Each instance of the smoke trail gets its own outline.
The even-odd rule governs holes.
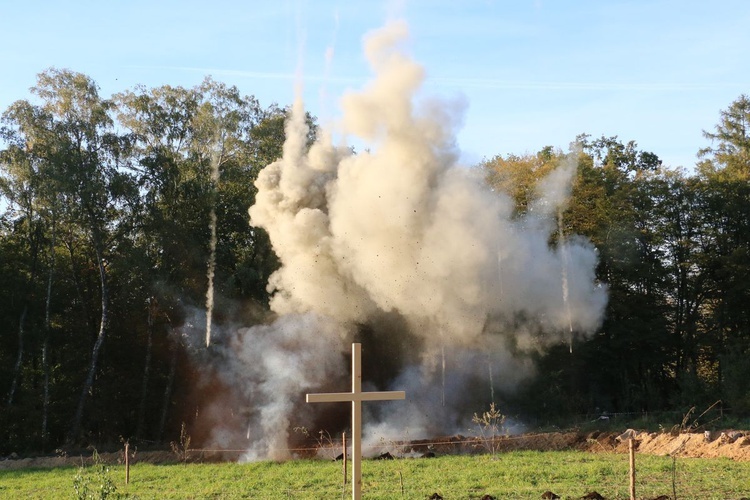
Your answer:
[[[569,294],[568,277],[568,255],[565,238],[563,223],[563,211],[560,207],[558,210],[558,244],[562,257],[561,277],[563,301],[565,305],[568,322],[569,331],[570,335],[568,340],[570,353],[572,354],[573,350],[572,344],[573,338],[572,318],[568,298]]]
[[[492,367],[492,359],[488,356],[487,364],[488,368],[488,374],[490,389],[490,402],[493,403],[495,402],[495,396],[494,383]]]
[[[334,24],[334,29],[333,29],[330,42],[326,48],[324,55],[324,60],[323,85],[321,85],[319,92],[319,97],[321,112],[320,120],[324,123],[328,123],[329,117],[328,111],[330,107],[327,85],[330,79],[335,53],[340,21],[338,8],[333,12]]]
[[[593,333],[600,324],[606,300],[606,289],[595,282],[596,252],[587,241],[570,235],[556,250],[548,245],[555,228],[555,216],[564,206],[575,170],[575,157],[540,182],[538,196],[527,215],[518,217],[510,198],[490,191],[479,174],[456,163],[460,156],[455,139],[464,106],[462,100],[442,101],[419,95],[425,71],[398,48],[409,33],[405,22],[393,22],[365,37],[364,50],[375,77],[363,90],[347,92],[341,99],[342,115],[336,129],[343,132],[342,144],[333,144],[331,130],[322,130],[309,148],[303,101],[296,99],[288,120],[282,158],[266,167],[258,176],[256,201],[249,211],[252,224],[266,230],[282,266],[269,278],[270,306],[279,319],[269,325],[235,330],[228,345],[218,343],[214,354],[221,357],[218,375],[233,394],[204,412],[226,425],[212,429],[212,439],[218,443],[239,440],[248,444],[248,457],[287,458],[291,427],[341,425],[344,410],[304,404],[304,391],[347,390],[349,343],[355,339],[363,343],[363,388],[403,389],[408,401],[365,406],[366,432],[383,435],[420,437],[466,429],[472,413],[486,408],[495,391],[508,391],[534,370],[526,354],[566,340],[571,331],[581,336]],[[368,146],[355,155],[344,141],[351,138]],[[244,415],[232,429],[225,411],[229,405],[235,415]],[[566,269],[564,298],[559,291],[560,268]]]
[[[445,351],[445,347],[443,344],[441,347],[441,389],[442,387],[441,396],[441,405],[445,408],[445,374],[446,366]]]
[[[565,316],[567,324],[569,349],[572,354],[573,330],[573,321],[569,298],[570,293],[569,286],[569,251],[564,228],[563,213],[570,195],[572,180],[576,170],[575,161],[578,155],[578,151],[574,151],[566,159],[564,163],[538,184],[539,200],[534,203],[534,209],[543,213],[551,213],[556,210],[557,218],[558,249],[560,256],[560,267],[563,305],[565,309]]]
[[[214,201],[211,206],[209,227],[210,231],[209,250],[209,258],[207,274],[207,278],[208,282],[206,296],[206,318],[205,339],[206,347],[210,346],[211,338],[212,323],[214,300],[214,280],[216,261],[217,231],[217,221],[216,206]],[[220,165],[220,153],[214,147],[211,153],[211,179],[215,190],[217,191],[220,178],[219,163]]]

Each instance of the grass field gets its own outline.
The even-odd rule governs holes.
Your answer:
[[[583,452],[534,452],[524,451],[496,455],[446,456],[430,459],[366,460],[363,464],[363,497],[367,499],[425,499],[437,492],[446,499],[478,499],[487,493],[501,499],[519,498],[538,499],[549,489],[564,498],[579,498],[593,489],[609,499],[628,499],[628,456],[620,454],[595,454]],[[110,466],[105,475],[116,487],[116,494],[108,498],[171,499],[331,499],[352,497],[350,483],[342,496],[342,463],[322,460],[300,460],[281,463],[272,462],[170,465],[134,464],[131,468],[130,485],[124,485],[124,465]],[[719,459],[677,458],[675,479],[676,491],[678,499],[738,499],[750,496],[750,463]],[[79,469],[68,467],[53,469],[0,470],[0,499],[24,499],[35,498],[54,499],[77,498],[73,485]],[[652,498],[662,494],[672,496],[673,458],[637,455],[637,498]],[[104,481],[94,466],[84,469],[82,476],[93,490]]]

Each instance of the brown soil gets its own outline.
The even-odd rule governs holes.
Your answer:
[[[437,455],[444,454],[488,452],[492,449],[499,453],[518,450],[552,451],[577,450],[595,453],[628,453],[629,449],[628,438],[633,435],[638,453],[666,456],[671,455],[679,457],[703,457],[707,458],[724,457],[739,461],[750,461],[750,432],[729,430],[724,432],[698,433],[650,433],[633,431],[630,435],[608,432],[592,432],[587,434],[576,432],[534,433],[496,438],[493,442],[473,437],[454,436],[437,439],[416,441],[404,446],[403,451],[421,454],[434,451]]]
[[[621,434],[608,432],[593,432],[586,434],[575,432],[555,432],[551,433],[534,433],[497,438],[492,442],[473,437],[453,436],[435,439],[414,441],[403,445],[402,452],[420,454],[433,453],[437,454],[476,453],[487,452],[491,445],[496,452],[523,450],[558,451],[571,449],[596,453],[628,453],[627,436],[620,440]],[[634,438],[638,453],[666,456],[715,458],[724,457],[739,461],[750,461],[750,431],[725,431],[707,433],[637,433]],[[28,468],[45,468],[88,465],[92,463],[91,453],[72,456],[65,455],[25,458],[8,458],[0,460],[0,470]],[[180,461],[175,453],[168,451],[138,451],[130,463],[176,463]],[[224,453],[191,451],[187,460],[195,462],[237,461],[240,453]],[[104,463],[122,464],[125,456],[121,452],[99,453],[100,458]]]

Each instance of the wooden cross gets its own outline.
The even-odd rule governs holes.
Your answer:
[[[405,396],[405,391],[361,392],[361,343],[352,343],[352,391],[344,393],[328,393],[306,394],[307,403],[324,402],[351,402],[352,408],[352,500],[361,500],[361,401],[404,400]]]

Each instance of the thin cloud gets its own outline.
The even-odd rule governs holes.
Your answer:
[[[721,83],[656,82],[566,82],[544,81],[522,81],[495,79],[457,78],[448,78],[439,77],[428,79],[427,83],[432,85],[496,89],[562,90],[617,90],[640,91],[679,91],[712,90],[744,87],[747,84],[725,82]]]
[[[292,72],[264,72],[240,70],[202,67],[174,66],[132,66],[130,68],[150,70],[164,70],[208,74],[216,76],[229,76],[246,78],[250,79],[271,80],[296,81],[297,75]],[[361,83],[367,80],[366,76],[359,77],[349,76],[327,76],[310,74],[306,73],[304,76],[304,81],[319,82],[346,83]]]
[[[653,92],[716,90],[748,87],[746,83],[729,82],[701,83],[679,82],[576,82],[511,80],[484,78],[427,77],[426,85],[471,88],[540,90],[563,90],[578,91],[582,90],[603,91],[636,91]],[[176,66],[132,66],[133,68],[144,69],[177,71],[207,74],[218,76],[229,76],[263,80],[272,80],[295,81],[297,75],[292,72],[262,72],[221,68]],[[304,74],[304,80],[311,82],[322,82],[346,84],[359,84],[367,81],[368,76],[336,76],[312,74]]]

